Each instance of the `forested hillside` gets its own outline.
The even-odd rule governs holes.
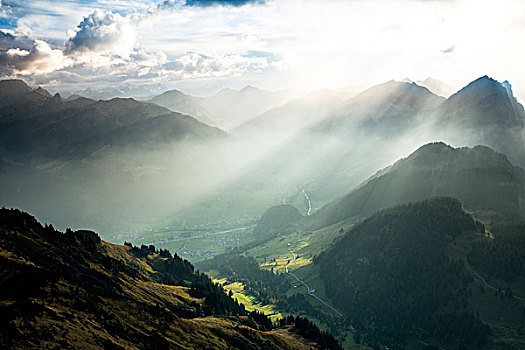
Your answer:
[[[491,333],[490,329],[476,314],[466,300],[469,295],[469,283],[473,281],[460,259],[451,256],[450,251],[462,235],[476,232],[480,235],[484,235],[484,226],[463,211],[459,201],[449,198],[435,198],[382,211],[370,217],[347,233],[316,259],[315,264],[320,266],[320,277],[325,282],[327,294],[363,334],[368,343],[378,342],[403,345],[410,337],[426,337],[437,338],[450,343],[485,344]]]

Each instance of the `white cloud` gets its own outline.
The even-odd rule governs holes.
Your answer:
[[[0,18],[4,18],[8,16],[10,12],[10,8],[2,3],[2,1],[0,0]]]
[[[25,50],[18,48],[13,48],[0,52],[0,67],[6,67],[1,69],[3,71],[11,72],[15,74],[26,75],[47,73],[55,71],[71,65],[71,60],[63,54],[61,50],[51,48],[45,41],[35,39],[34,44],[30,50]]]
[[[61,47],[74,63],[63,68],[76,76],[84,75],[92,81],[124,80],[145,79],[185,79],[226,81],[224,77],[256,77],[258,83],[267,79],[266,87],[290,87],[312,88],[340,86],[362,82],[375,83],[408,76],[415,80],[433,76],[460,85],[485,74],[513,82],[517,90],[525,90],[525,65],[525,47],[521,44],[525,39],[525,2],[518,0],[502,0],[498,3],[486,0],[424,1],[419,0],[379,1],[353,1],[335,0],[327,2],[304,0],[269,1],[262,6],[231,6],[202,6],[211,1],[196,1],[201,6],[182,6],[182,0],[165,1],[161,0],[104,0],[92,1],[70,0],[25,0],[16,9],[19,27],[31,28],[35,39],[45,40],[55,50]],[[249,51],[268,53],[267,57],[261,57]],[[31,47],[19,46],[21,50],[30,51]],[[76,30],[65,32],[78,24]],[[89,14],[84,19],[79,14]]]
[[[76,29],[68,31],[68,41],[66,45],[66,53],[73,54],[87,52],[108,52],[121,54],[125,54],[130,52],[135,44],[136,40],[135,32],[129,17],[123,17],[117,13],[106,12],[99,10],[95,10],[90,14],[78,25]]]
[[[245,56],[237,54],[227,55],[206,55],[194,52],[189,52],[171,62],[164,65],[162,70],[164,74],[175,76],[185,79],[201,78],[206,77],[218,77],[229,76],[238,77],[249,71],[255,71],[267,69],[271,67],[271,65],[266,57],[257,57]]]

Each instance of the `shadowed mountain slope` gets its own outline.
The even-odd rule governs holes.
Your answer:
[[[58,94],[52,97],[40,91],[32,89],[21,81],[0,81],[0,98],[3,102],[0,114],[0,157],[21,162],[33,162],[42,163],[59,158],[71,159],[76,158],[83,158],[105,147],[142,147],[146,145],[152,146],[189,140],[201,141],[226,136],[221,131],[201,123],[190,117],[177,114],[157,105],[138,102],[132,99],[117,98],[107,101],[93,101],[82,97],[65,103]]]
[[[472,148],[453,148],[442,143],[431,143],[422,147],[406,158],[379,172],[350,193],[325,206],[311,217],[311,223],[323,226],[357,216],[363,217],[385,208],[434,196],[450,196],[460,199],[466,209],[482,217],[496,219],[507,218],[522,219],[525,215],[525,173],[521,168],[513,166],[504,155],[495,152],[488,147],[480,146]]]

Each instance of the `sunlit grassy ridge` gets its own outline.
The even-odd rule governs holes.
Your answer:
[[[222,285],[226,293],[231,293],[232,298],[244,306],[246,310],[250,312],[255,311],[262,313],[268,316],[274,322],[282,318],[282,316],[278,309],[275,305],[264,305],[255,297],[246,293],[244,286],[241,282],[236,282],[230,283],[224,278],[219,280],[214,280],[214,282],[217,282]]]
[[[0,347],[19,349],[64,348],[99,349],[103,348],[126,349],[313,349],[323,347],[298,335],[296,327],[284,323],[277,330],[266,317],[259,314],[248,315],[243,307],[229,297],[221,287],[211,281],[206,275],[195,272],[191,264],[166,250],[157,250],[152,246],[133,247],[129,245],[116,245],[101,241],[97,234],[90,231],[81,231],[61,233],[48,226],[43,227],[32,217],[19,211],[2,209],[0,213],[0,283]],[[261,306],[260,310],[268,312],[270,308]]]

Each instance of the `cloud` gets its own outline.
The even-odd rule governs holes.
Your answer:
[[[15,33],[5,32],[0,30],[0,51],[6,51],[12,48],[18,48],[22,50],[26,50],[29,51],[34,45],[35,41],[29,38],[28,36],[24,35],[21,36],[13,35]]]
[[[162,71],[169,75],[187,79],[194,78],[232,76],[237,77],[248,71],[258,71],[271,68],[273,62],[269,62],[266,57],[255,57],[236,54],[226,55],[206,55],[195,52],[190,52],[162,66]]]
[[[62,50],[56,49],[52,49],[46,41],[39,40],[35,40],[33,46],[28,50],[21,49],[18,47],[0,51],[0,73],[8,75],[13,73],[23,75],[39,74],[51,72],[61,69],[71,64],[71,60],[63,54]],[[8,40],[16,41],[12,35],[8,34]]]
[[[0,44],[3,44],[5,42],[14,41],[15,37],[12,34],[1,31],[0,32]]]
[[[71,54],[87,52],[115,52],[122,54],[131,51],[136,41],[135,31],[129,17],[124,17],[117,13],[105,12],[97,9],[83,19],[76,29],[68,31],[68,40],[66,44],[66,53]]]
[[[181,6],[198,7],[226,6],[240,7],[251,4],[258,4],[258,5],[266,3],[267,0],[164,0],[154,7],[155,9],[160,10],[164,10],[183,7]]]
[[[198,7],[220,6],[222,11],[228,11],[227,7],[238,7],[249,4],[261,4],[266,1],[246,1],[164,0],[153,5],[135,8],[135,12],[131,11],[112,12],[109,7],[104,10],[96,7],[78,23],[77,27],[67,31],[67,39],[61,47],[59,40],[34,38],[32,31],[21,31],[22,26],[0,32],[0,75],[12,77],[23,76],[26,80],[44,85],[48,83],[69,86],[96,81],[109,84],[118,84],[126,82],[153,82],[163,80],[197,79],[209,77],[238,77],[248,72],[259,72],[265,70],[277,70],[284,65],[278,58],[264,52],[232,53],[218,54],[215,49],[210,50],[214,54],[203,54],[209,50],[205,47],[187,53],[185,49],[166,55],[161,47],[151,50],[144,49],[137,40],[137,31],[144,27],[150,28],[151,22],[161,19],[166,15],[177,17],[182,23],[187,15],[194,16],[201,12]],[[5,0],[1,5],[0,10],[5,8]],[[40,3],[40,7],[44,8],[46,4]],[[179,36],[186,34],[178,31]],[[185,10],[185,15],[178,16]]]
[[[217,6],[231,6],[238,7],[250,4],[256,4],[258,5],[266,3],[266,0],[186,0],[186,6],[202,7]]]
[[[445,49],[441,50],[441,53],[445,54],[449,54],[454,52],[455,50],[455,45],[453,45]]]
[[[10,6],[6,5],[2,3],[2,0],[0,0],[0,18],[4,18],[11,14],[12,11],[11,10]]]

